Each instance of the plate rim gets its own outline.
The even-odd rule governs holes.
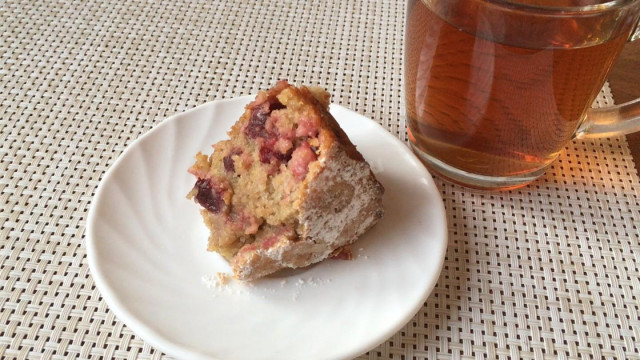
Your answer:
[[[108,283],[101,267],[96,248],[96,237],[94,225],[97,221],[96,216],[98,204],[105,191],[105,184],[114,174],[119,166],[130,152],[146,139],[152,136],[170,123],[177,121],[182,117],[188,116],[205,108],[224,103],[242,102],[243,106],[251,101],[256,95],[245,95],[236,97],[213,100],[184,111],[176,113],[166,118],[127,145],[110,166],[100,180],[90,205],[85,226],[85,245],[90,276],[94,281],[96,287],[109,309],[121,321],[143,340],[159,350],[177,358],[200,359],[217,359],[208,355],[188,349],[184,346],[175,343],[163,336],[140,320],[125,307],[118,294]],[[448,227],[443,200],[428,170],[409,148],[409,147],[377,122],[342,105],[331,103],[330,112],[338,111],[368,121],[368,125],[374,127],[376,131],[398,146],[402,148],[412,161],[420,165],[421,175],[429,179],[427,186],[427,192],[438,200],[433,216],[438,216],[434,223],[441,224],[442,235],[439,247],[437,270],[429,280],[421,297],[416,297],[414,305],[406,314],[404,318],[396,320],[394,325],[378,336],[362,341],[358,349],[343,353],[340,358],[351,358],[356,357],[369,351],[385,341],[405,326],[420,310],[436,285],[443,267],[448,245]]]

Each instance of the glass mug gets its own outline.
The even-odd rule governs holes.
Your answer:
[[[435,172],[455,182],[472,187],[488,189],[510,189],[525,185],[539,177],[572,138],[605,136],[628,133],[640,129],[640,100],[604,109],[589,109],[602,87],[612,65],[627,41],[640,33],[636,28],[640,11],[640,0],[409,0],[405,31],[405,97],[409,138],[415,153]]]

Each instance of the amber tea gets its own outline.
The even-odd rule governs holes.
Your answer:
[[[480,8],[481,1],[417,1],[410,10],[407,21],[405,45],[405,87],[409,137],[414,148],[434,169],[455,168],[457,172],[468,173],[490,178],[532,173],[545,168],[558,154],[572,137],[584,115],[599,92],[610,68],[631,30],[631,21],[597,33],[588,33],[607,25],[605,16],[580,24],[570,16],[552,20],[511,14],[506,15]],[[450,3],[468,3],[456,8],[450,8]],[[479,16],[473,14],[482,10]]]

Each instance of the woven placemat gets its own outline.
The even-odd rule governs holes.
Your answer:
[[[388,0],[271,1],[267,3],[244,1],[14,1],[0,2],[0,242],[0,359],[61,359],[65,358],[156,359],[165,356],[132,333],[108,310],[88,271],[83,243],[87,211],[101,177],[128,144],[170,115],[216,99],[254,93],[285,77],[295,83],[325,85],[335,101],[375,120],[406,141],[401,90],[404,2]],[[572,142],[546,175],[525,189],[498,193],[474,191],[435,179],[445,203],[449,225],[449,249],[438,284],[420,312],[400,332],[361,358],[378,359],[446,358],[503,359],[640,359],[640,279],[639,181],[624,138]],[[598,105],[612,101],[607,87],[598,98]]]

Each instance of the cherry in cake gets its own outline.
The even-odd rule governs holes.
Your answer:
[[[320,87],[295,87],[281,80],[270,90],[260,92],[254,101],[247,105],[243,114],[228,133],[230,138],[215,144],[211,155],[197,154],[195,163],[189,170],[197,179],[188,197],[200,205],[204,222],[210,230],[208,250],[217,252],[230,261],[235,277],[242,280],[253,280],[284,268],[299,268],[321,261],[336,254],[345,255],[343,249],[378,222],[383,214],[382,201],[383,187],[375,178],[369,166],[328,111],[330,95]]]

